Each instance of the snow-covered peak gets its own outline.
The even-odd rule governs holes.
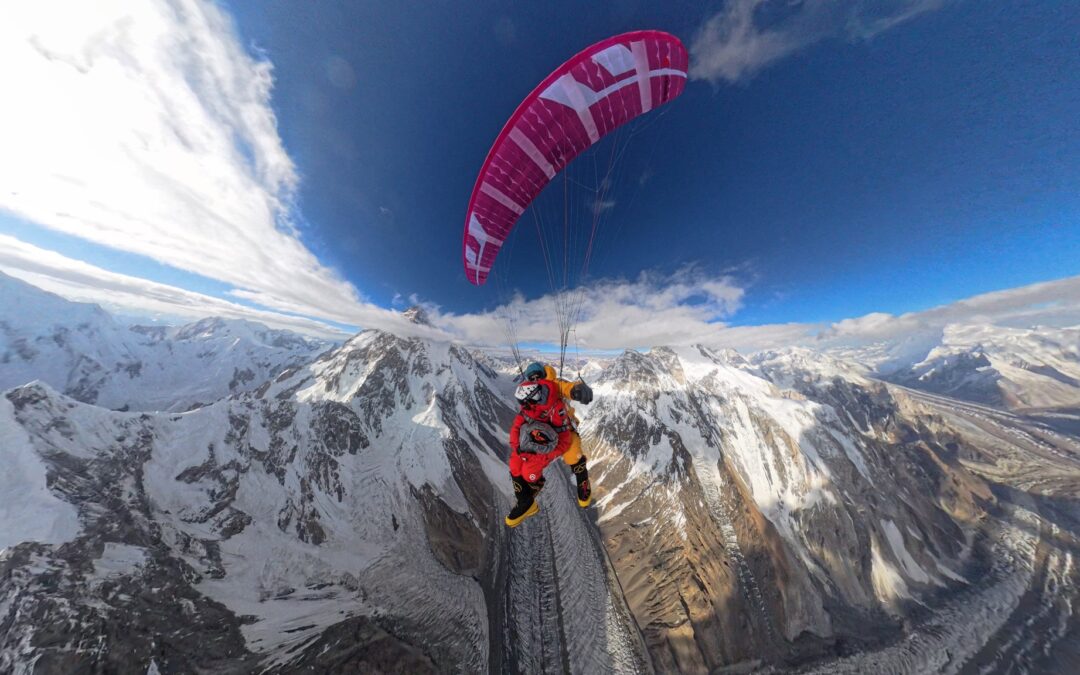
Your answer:
[[[226,319],[218,317],[212,317],[178,327],[173,334],[174,340],[240,340],[267,347],[284,348],[318,348],[328,345],[325,342],[305,337],[287,330],[273,329],[256,322],[239,319]]]
[[[729,349],[715,349],[701,345],[654,348],[645,353],[628,350],[608,364],[596,378],[597,384],[611,387],[615,390],[636,391],[671,391],[684,390],[705,380],[734,388],[747,386],[748,382],[755,381],[762,386],[769,386],[760,377],[758,369],[739,353]]]
[[[930,350],[924,359],[888,375],[888,379],[911,387],[981,403],[1012,408],[1072,406],[1080,403],[1080,327],[1057,329],[1052,328],[1022,329],[981,324],[969,325],[946,326],[940,344]]]
[[[680,370],[672,352],[664,347],[644,353],[633,350],[627,350],[604,368],[595,378],[596,385],[606,385],[615,390],[643,391],[647,389],[656,390],[666,386],[676,386],[673,380],[679,376]]]
[[[245,672],[276,667],[288,673],[299,649],[317,659],[327,652],[312,640],[333,640],[334,631],[377,624],[386,616],[411,632],[395,631],[394,644],[402,651],[430,645],[437,661],[477,673],[487,662],[485,596],[477,579],[505,566],[494,558],[494,513],[504,511],[509,489],[503,452],[510,408],[488,388],[488,374],[461,347],[369,330],[312,364],[294,366],[261,390],[233,396],[183,414],[118,412],[76,402],[41,383],[18,387],[0,397],[0,442],[0,450],[23,453],[13,475],[33,483],[11,494],[16,504],[0,503],[0,514],[24,517],[18,526],[0,524],[0,548],[28,541],[68,543],[62,560],[33,542],[22,548],[46,560],[23,569],[0,584],[0,600],[33,603],[43,611],[62,596],[64,606],[46,614],[80,635],[100,625],[99,611],[122,613],[137,629],[112,642],[141,644],[144,633],[158,639],[167,634],[177,647],[170,670],[191,672],[193,653],[222,670]],[[71,579],[64,590],[39,591],[34,575],[47,566]],[[0,646],[0,670],[30,650],[10,641]],[[226,646],[198,653],[207,625]],[[354,631],[341,649],[365,651]],[[44,625],[26,620],[17,629],[30,635]],[[154,588],[150,602],[133,589]],[[136,664],[146,650],[129,658]]]
[[[96,304],[72,302],[18,279],[0,273],[0,350],[19,340],[31,340],[39,336],[55,334],[58,330],[65,333],[78,332],[95,335],[99,339],[114,339],[115,335],[124,331],[123,327],[116,323],[108,313]]]
[[[419,305],[415,305],[403,312],[403,317],[413,324],[428,326],[432,326],[427,313],[425,309]]]
[[[143,673],[152,654],[164,672],[377,670],[365,657],[384,658],[417,670],[663,672],[791,668],[870,644],[908,653],[852,664],[851,673],[902,665],[917,673],[941,670],[943,657],[959,667],[1014,626],[1034,632],[1067,624],[1071,604],[1021,601],[1027,592],[1072,582],[1072,558],[1052,550],[1067,534],[1054,525],[1025,522],[1012,545],[997,524],[1009,490],[990,491],[966,466],[1030,471],[1019,445],[1030,445],[1070,491],[1075,484],[1075,444],[1043,427],[1015,428],[1015,416],[968,409],[868,379],[866,367],[801,348],[744,356],[703,346],[660,347],[610,358],[592,380],[593,404],[577,406],[596,501],[585,511],[576,506],[571,473],[559,462],[549,468],[540,514],[511,532],[501,521],[512,497],[506,471],[506,433],[513,411],[503,360],[445,342],[369,330],[314,358],[274,361],[258,326],[210,320],[175,331],[150,326],[130,332],[131,359],[162,353],[186,379],[166,380],[153,361],[126,361],[126,371],[83,370],[81,382],[103,382],[95,401],[104,401],[113,380],[145,396],[152,385],[175,395],[219,366],[240,384],[234,394],[182,414],[118,412],[79,402],[45,383],[17,387],[0,398],[0,449],[16,478],[1,482],[0,547],[13,546],[0,587],[13,637],[0,647],[0,670],[16,662],[92,668],[103,661]],[[1077,337],[979,330],[956,330],[931,360],[957,360],[953,351],[997,368],[1011,358],[1052,366],[1061,376],[1075,359]],[[43,352],[59,331],[22,344],[56,360],[66,352]],[[1026,606],[1062,611],[1031,623]],[[1027,556],[1047,561],[1038,576],[1025,569]],[[100,632],[117,615],[133,630]],[[263,371],[236,370],[253,353]],[[62,645],[50,641],[59,631],[72,638]],[[953,603],[938,621],[939,599]],[[997,468],[992,453],[1008,453]]]
[[[377,398],[386,406],[429,400],[434,392],[450,397],[456,388],[493,395],[506,387],[501,377],[470,350],[451,343],[415,337],[402,338],[386,331],[374,330],[362,331],[340,347],[328,351],[306,366],[286,371],[267,387],[265,396],[278,396],[293,393],[301,400],[328,400],[353,405],[364,405]]]
[[[293,399],[305,403],[331,402],[348,406],[378,431],[388,427],[407,430],[416,423],[437,434],[454,418],[457,433],[484,439],[482,444],[501,446],[512,414],[509,380],[478,360],[472,351],[455,344],[415,337],[403,338],[381,330],[367,330],[355,336],[340,347],[326,352],[313,362],[286,371],[259,390],[259,396],[268,399]]]
[[[858,363],[837,358],[831,355],[798,347],[790,347],[780,350],[773,350],[755,353],[751,356],[750,361],[762,375],[783,388],[797,389],[803,386],[828,383],[834,380],[839,379],[865,384],[870,373],[868,368]]]
[[[574,374],[587,381],[594,379],[606,368],[610,361],[607,359],[589,358],[574,369]]]
[[[227,395],[256,388],[283,369],[307,362],[329,344],[247,321],[211,318],[183,326],[123,326],[98,306],[69,301],[18,280],[0,274],[0,390],[39,380],[78,400],[112,408],[143,410],[183,410],[215,401]]]

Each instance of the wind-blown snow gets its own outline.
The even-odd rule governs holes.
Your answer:
[[[906,599],[912,597],[901,573],[883,557],[880,547],[876,539],[871,539],[872,580],[875,593],[879,599],[885,601],[888,605],[899,599]]]
[[[146,548],[112,542],[107,542],[101,557],[93,561],[94,570],[99,577],[122,576],[135,574],[142,567],[146,564],[148,556]]]
[[[929,575],[921,568],[911,555],[905,546],[902,535],[893,520],[884,520],[881,524],[893,554],[900,563],[907,578],[920,583],[928,583],[930,579]]]
[[[51,544],[59,544],[73,539],[81,530],[77,508],[52,494],[48,487],[46,467],[33,448],[25,431],[15,420],[12,405],[6,398],[0,396],[0,497],[0,551],[27,541],[34,541]]]

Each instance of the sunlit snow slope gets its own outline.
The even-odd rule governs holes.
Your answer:
[[[285,368],[302,364],[329,347],[328,343],[245,321],[210,318],[180,327],[121,325],[97,305],[71,302],[0,273],[0,390],[38,380],[78,400],[114,409],[149,410],[185,410],[217,400],[232,393],[250,391]]]
[[[321,355],[259,328],[211,321],[130,335],[98,309],[44,296],[39,314],[5,311],[0,427],[0,672],[409,672],[684,672],[816,670],[822,672],[1071,672],[1080,668],[1076,553],[1080,528],[1080,417],[1034,375],[996,408],[919,382],[883,383],[865,362],[797,348],[748,356],[701,346],[633,352],[582,366],[597,395],[592,406],[578,406],[596,496],[592,508],[578,508],[566,466],[552,465],[538,515],[511,531],[501,521],[512,499],[505,459],[514,381],[492,359],[455,345],[368,331]],[[1021,354],[1069,378],[1068,332],[978,330],[983,352]],[[163,388],[146,353],[188,354],[181,344],[204,345],[210,355]],[[264,367],[236,388],[223,378],[269,345]],[[98,363],[98,388],[70,387],[73,363]],[[112,368],[145,348],[135,375]],[[33,296],[8,282],[7,301]],[[224,333],[244,349],[214,349]],[[958,336],[927,362],[962,344]]]

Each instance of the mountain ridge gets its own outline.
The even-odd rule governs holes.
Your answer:
[[[512,497],[506,462],[514,374],[497,360],[455,344],[370,330],[189,411],[124,412],[78,401],[43,380],[10,388],[0,402],[0,440],[10,483],[33,488],[0,505],[7,527],[0,526],[0,671],[36,664],[42,673],[96,667],[114,670],[316,672],[388,670],[695,672],[796,668],[862,672],[888,664],[901,672],[1072,663],[1080,516],[1066,499],[1080,479],[1080,439],[1057,423],[884,381],[865,363],[799,348],[744,355],[700,345],[632,351],[590,366],[593,405],[577,407],[593,482],[594,507],[578,508],[567,469],[552,464],[538,514],[513,531],[501,524]],[[193,324],[188,339],[254,330],[210,321]],[[166,345],[168,331],[146,330],[142,336]]]
[[[0,322],[0,390],[39,379],[76,399],[114,409],[162,410],[177,411],[210,403],[232,393],[250,390],[284,369],[304,363],[331,344],[237,319],[209,318],[181,326],[123,326],[97,305],[71,302],[0,273],[0,306],[4,306],[6,319]]]

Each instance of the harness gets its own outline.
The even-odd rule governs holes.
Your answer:
[[[547,423],[558,433],[575,429],[566,405],[554,383],[547,380],[539,380],[535,382],[546,389],[546,396],[541,397],[542,402],[525,405],[521,409],[521,413],[527,420]]]

